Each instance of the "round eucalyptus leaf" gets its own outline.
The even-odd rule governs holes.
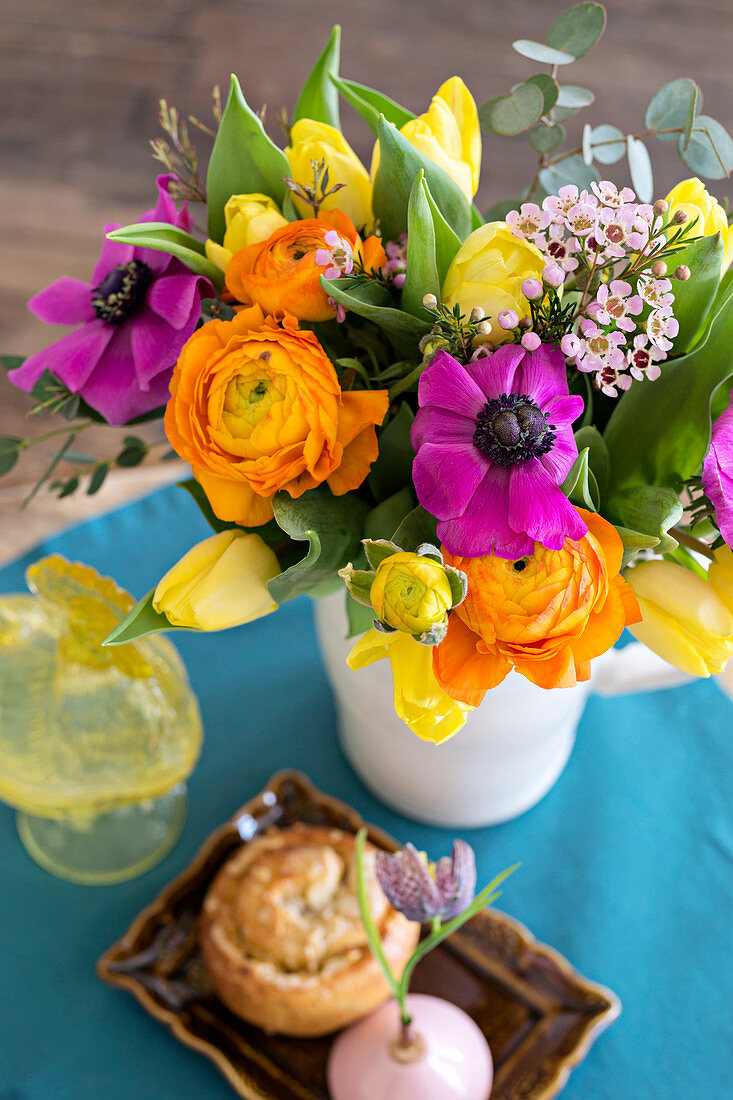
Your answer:
[[[695,115],[702,108],[702,94],[696,83],[688,78],[680,78],[663,85],[653,96],[648,106],[645,116],[645,123],[648,129],[663,130],[685,128],[688,135]],[[669,141],[677,139],[677,133],[657,133],[658,140]]]
[[[552,117],[553,121],[559,122],[563,122],[574,116],[578,112],[579,108],[575,107],[562,107],[557,105],[553,108]]]
[[[516,52],[525,57],[543,64],[558,65],[569,64],[575,60],[575,56],[568,52],[531,40],[515,40],[512,45]]]
[[[516,85],[509,96],[498,97],[485,103],[479,113],[482,121],[493,132],[507,136],[513,136],[530,128],[541,117],[543,110],[543,96],[541,90],[533,82]]]
[[[561,108],[572,108],[577,110],[590,105],[594,102],[595,96],[593,92],[581,86],[569,85],[559,86],[559,92],[557,100],[557,106]]]
[[[603,124],[593,128],[590,137],[590,143],[592,147],[593,158],[596,162],[604,164],[612,164],[621,159],[626,154],[626,136],[616,127],[611,125]]]
[[[508,212],[512,210],[519,210],[523,201],[522,197],[509,197],[495,202],[485,211],[484,216],[485,222],[504,221]]]
[[[543,113],[547,114],[555,104],[557,100],[559,89],[556,80],[546,73],[538,73],[528,77],[526,83],[536,84],[540,89],[543,95]]]
[[[560,161],[540,171],[540,183],[548,194],[556,194],[561,186],[574,183],[579,189],[589,189],[592,182],[597,181],[598,176],[594,169],[586,164],[580,154]]]
[[[725,179],[733,168],[733,141],[722,125],[707,115],[698,115],[695,120],[689,143],[685,149],[684,144],[684,135],[679,135],[678,152],[683,162],[690,170],[709,179]]]
[[[565,139],[566,133],[565,129],[562,125],[555,123],[547,127],[542,123],[530,131],[528,138],[529,143],[533,150],[541,154],[547,154],[552,152],[560,146]]]
[[[606,23],[606,12],[602,5],[585,1],[572,7],[560,15],[552,24],[548,32],[546,41],[550,47],[570,54],[575,58],[581,57],[593,47],[604,31]]]
[[[591,165],[593,161],[593,152],[591,140],[592,134],[592,128],[590,124],[586,123],[583,130],[582,137],[582,156],[586,165]]]
[[[641,202],[646,203],[651,202],[653,195],[653,174],[650,156],[643,142],[629,135],[627,139],[627,153],[632,183],[637,195]]]

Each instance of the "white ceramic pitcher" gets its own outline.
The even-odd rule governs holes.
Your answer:
[[[611,650],[593,662],[592,680],[571,689],[542,690],[514,672],[498,687],[489,692],[481,706],[469,714],[465,726],[452,739],[438,746],[419,740],[394,712],[391,667],[386,659],[357,672],[349,670],[345,659],[356,639],[346,639],[345,597],[340,592],[315,602],[316,631],[327,674],[336,698],[341,746],[356,772],[379,799],[404,815],[429,824],[447,827],[480,827],[512,819],[534,806],[554,785],[568,761],[584,706],[590,693],[609,696],[667,688],[688,682],[690,678],[638,643]]]

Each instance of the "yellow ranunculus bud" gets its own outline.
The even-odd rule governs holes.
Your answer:
[[[657,560],[642,563],[627,572],[626,577],[636,596],[643,616],[642,621],[628,628],[635,637],[666,660],[688,674],[704,677],[722,670],[733,653],[733,616],[716,593],[714,586],[698,575],[675,563]]]
[[[466,715],[474,708],[454,701],[438,684],[433,671],[432,647],[423,645],[404,632],[386,633],[372,629],[356,642],[346,661],[352,670],[359,670],[383,658],[388,658],[391,664],[394,690],[394,706],[397,714],[417,736],[424,740],[438,744],[452,736],[465,724]]]
[[[206,243],[206,257],[222,270],[226,270],[228,264],[234,254],[248,246],[267,239],[278,229],[289,223],[281,213],[276,203],[268,196],[258,193],[232,195],[225,205],[225,219],[226,229],[222,246],[209,239]]]
[[[290,166],[292,178],[298,183],[313,186],[313,169],[310,162],[324,160],[329,173],[328,190],[338,183],[346,186],[327,197],[320,207],[325,210],[339,209],[349,217],[357,229],[362,230],[373,225],[372,200],[372,183],[365,168],[339,130],[327,124],[308,119],[300,119],[294,123],[290,133],[291,145],[284,150]],[[313,217],[313,208],[293,193],[292,199],[303,218]]]
[[[427,112],[404,125],[400,132],[419,152],[442,168],[459,186],[470,203],[478,188],[481,163],[481,139],[477,108],[471,93],[459,77],[454,76],[444,83],[433,98]],[[379,162],[379,143],[375,144],[370,174],[375,177]]]
[[[168,618],[171,625],[208,631],[225,629],[251,621],[276,610],[277,606],[267,588],[267,583],[281,572],[277,557],[259,535],[233,529],[218,533],[197,544],[162,578],[154,592],[153,608]]]
[[[499,327],[497,318],[500,311],[508,309],[516,311],[520,318],[530,315],[530,306],[521,289],[524,280],[532,277],[540,279],[545,265],[545,258],[534,245],[515,236],[510,227],[503,221],[489,222],[473,231],[460,247],[448,270],[442,290],[443,301],[450,307],[460,302],[461,311],[468,316],[475,307],[482,307],[491,325],[491,331],[486,338],[496,345],[512,338],[512,333]]]
[[[722,271],[725,272],[733,259],[733,227],[729,227],[725,212],[717,199],[709,194],[704,184],[695,176],[677,184],[666,198],[668,204],[670,218],[679,210],[686,212],[691,222],[697,218],[697,223],[687,240],[692,240],[702,236],[711,236],[720,232],[725,247],[722,262]]]
[[[443,621],[453,602],[451,587],[443,565],[434,558],[414,553],[400,552],[387,557],[379,564],[371,588],[370,597],[377,619],[395,629],[415,635],[426,633]]]

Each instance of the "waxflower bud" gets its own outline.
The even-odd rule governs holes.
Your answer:
[[[486,316],[485,310],[480,306],[476,306],[471,310],[470,319],[472,322],[477,323],[483,320]]]
[[[488,336],[491,332],[491,324],[488,320],[483,320],[478,323],[476,327],[476,333],[481,336]]]
[[[521,343],[524,348],[529,351],[534,351],[541,346],[541,340],[537,333],[533,332],[526,332],[521,339]]]
[[[544,291],[540,280],[535,278],[528,278],[522,284],[522,292],[528,301],[535,301],[540,299],[544,296]]]
[[[680,265],[673,273],[673,278],[682,281],[687,281],[691,275],[691,271],[689,267],[685,265]]]
[[[653,206],[653,211],[654,217],[660,217],[667,213],[669,205],[665,199],[658,199]]]
[[[663,260],[657,260],[652,264],[651,271],[654,276],[659,278],[665,276],[668,270],[667,265]]]
[[[519,328],[525,331],[531,328],[533,323],[531,317],[525,316],[520,319],[519,324]]]
[[[671,225],[679,226],[685,224],[689,220],[689,216],[685,210],[681,209],[676,211],[671,220]]]
[[[428,310],[434,311],[437,308],[438,302],[436,295],[432,293],[426,293],[423,298],[422,302],[424,307]]]
[[[507,309],[499,312],[497,319],[499,326],[503,329],[508,330],[516,328],[519,323],[519,317],[516,311],[511,309]]]
[[[416,635],[428,633],[436,626],[443,622],[453,602],[451,586],[442,563],[433,558],[412,553],[403,552],[386,557],[377,568],[370,594],[371,603],[377,618],[390,627]]]
[[[580,345],[580,340],[575,334],[567,333],[561,338],[560,346],[562,353],[568,358],[573,357],[579,351]]]
[[[565,273],[559,265],[555,264],[549,264],[543,269],[542,276],[544,282],[548,285],[554,288],[558,288],[563,285],[565,278]]]

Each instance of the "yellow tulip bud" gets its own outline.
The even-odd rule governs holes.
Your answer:
[[[153,609],[167,617],[171,625],[208,631],[225,629],[251,621],[276,610],[277,606],[267,588],[267,582],[282,572],[277,558],[261,537],[255,534],[233,529],[213,535],[194,546],[161,580],[155,590],[153,598]]]
[[[497,323],[499,312],[512,309],[521,319],[530,315],[530,306],[522,291],[522,283],[529,278],[541,279],[545,258],[534,245],[516,236],[505,222],[498,221],[485,224],[472,232],[457,252],[448,270],[442,290],[443,301],[450,309],[459,302],[462,313],[469,316],[476,307],[484,310],[490,323],[490,330],[485,337],[496,345],[512,338],[512,330],[504,330]]]
[[[443,565],[434,558],[413,553],[400,552],[384,559],[377,568],[370,592],[370,599],[376,615],[379,620],[397,630],[416,635],[427,633],[435,626],[445,621],[446,614],[453,604],[451,587]]]
[[[264,194],[253,193],[232,196],[225,205],[225,219],[226,229],[222,246],[209,239],[206,243],[206,257],[222,270],[226,270],[227,265],[235,253],[250,245],[267,239],[277,230],[288,223],[273,200]]]
[[[346,186],[326,198],[320,207],[325,210],[339,209],[348,216],[358,230],[373,226],[372,203],[372,185],[367,171],[339,130],[327,124],[308,119],[300,119],[294,123],[290,133],[291,145],[284,151],[290,165],[292,178],[298,183],[313,186],[313,169],[310,162],[324,160],[329,173],[328,190],[339,183]],[[292,198],[300,214],[306,218],[313,216],[313,208],[293,192]]]
[[[636,596],[642,613],[642,621],[628,628],[635,637],[666,660],[688,674],[704,677],[722,670],[733,653],[733,615],[716,592],[714,586],[698,575],[672,562],[657,560],[642,563],[627,572],[626,577]]]
[[[709,194],[704,184],[694,176],[677,184],[667,197],[668,213],[671,219],[680,214],[685,214],[690,221],[697,221],[691,233],[686,237],[687,241],[720,233],[724,244],[724,252],[722,262],[722,273],[727,270],[733,258],[733,228],[729,228],[725,212],[717,200]]]
[[[459,186],[470,203],[478,188],[481,163],[481,139],[477,108],[471,93],[459,77],[454,76],[444,83],[433,98],[427,112],[405,124],[400,132],[419,152],[442,168]],[[376,143],[372,159],[371,176],[375,177],[379,162],[379,144]]]

